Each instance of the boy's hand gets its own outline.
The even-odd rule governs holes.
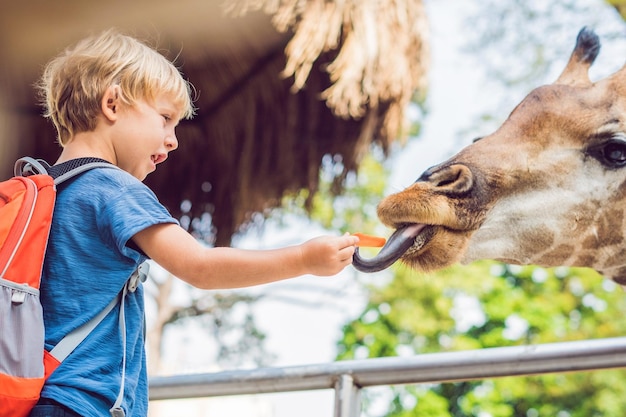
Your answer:
[[[352,263],[352,259],[358,239],[357,237],[348,234],[341,236],[321,236],[310,240],[300,245],[303,263],[308,273],[321,276],[329,276],[337,274],[347,266]]]

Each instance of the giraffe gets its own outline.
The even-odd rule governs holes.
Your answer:
[[[612,75],[596,82],[589,80],[588,70],[600,51],[600,40],[592,30],[583,27],[577,37],[575,47],[565,68],[554,83],[536,88],[520,102],[496,131],[475,141],[446,161],[428,169],[409,187],[382,199],[377,208],[377,214],[382,223],[395,230],[379,253],[372,258],[366,259],[356,252],[353,265],[361,271],[374,272],[386,268],[398,260],[417,270],[432,271],[457,263],[465,264],[480,259],[490,259],[521,265],[589,267],[621,284],[626,284],[626,242],[624,238],[626,201],[626,65]]]

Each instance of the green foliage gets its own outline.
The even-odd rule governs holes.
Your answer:
[[[395,267],[391,281],[382,285],[369,285],[370,301],[363,313],[344,327],[344,335],[338,346],[338,359],[409,355],[431,352],[451,351],[620,336],[626,333],[626,324],[621,318],[626,312],[626,298],[621,288],[588,269],[523,267],[513,266],[483,260],[467,266],[456,266],[433,274],[423,275],[399,266]],[[393,387],[394,398],[385,416],[392,417],[425,416],[433,415],[461,417],[472,416],[510,417],[555,416],[583,417],[596,416],[622,416],[626,405],[626,372],[621,370],[505,378],[490,380],[436,385],[426,389],[411,387]],[[408,395],[415,397],[413,402],[402,400]],[[402,404],[415,404],[408,408]]]

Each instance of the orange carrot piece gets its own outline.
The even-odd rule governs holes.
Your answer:
[[[358,247],[382,247],[386,243],[386,239],[382,237],[375,236],[359,233],[353,233],[353,235],[358,237],[359,241],[357,244]]]

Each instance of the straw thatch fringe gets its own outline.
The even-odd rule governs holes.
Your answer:
[[[304,87],[316,60],[325,52],[337,50],[335,57],[326,67],[332,84],[320,94],[337,116],[347,118],[359,118],[364,116],[368,108],[375,108],[382,103],[389,103],[384,119],[383,133],[394,139],[403,132],[404,112],[415,90],[425,87],[425,75],[428,64],[427,20],[422,2],[418,0],[344,0],[338,1],[314,0],[232,0],[225,3],[225,10],[232,15],[241,15],[254,10],[261,10],[270,15],[277,30],[283,32],[290,30],[294,33],[285,50],[287,62],[282,74],[287,77],[294,76],[293,89],[297,92]]]

